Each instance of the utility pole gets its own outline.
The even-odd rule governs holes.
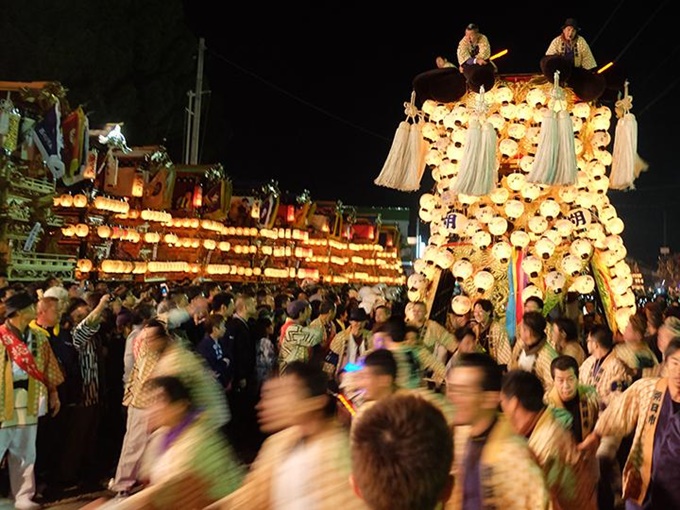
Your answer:
[[[189,99],[188,113],[189,117],[187,124],[187,131],[185,139],[188,144],[185,153],[185,163],[194,165],[198,164],[198,160],[200,144],[200,130],[203,87],[203,75],[205,44],[204,38],[200,38],[199,41],[197,65],[196,86],[194,91],[188,93]]]

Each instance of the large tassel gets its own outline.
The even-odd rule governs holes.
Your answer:
[[[381,171],[374,183],[381,186],[404,191],[416,191],[419,187],[420,179],[415,179],[423,173],[425,164],[424,143],[420,135],[420,129],[416,121],[418,111],[415,105],[415,91],[412,91],[410,102],[404,102],[406,119],[400,123],[396,131],[390,151]],[[422,171],[421,167],[421,156],[422,158]]]
[[[480,150],[482,143],[481,127],[479,121],[475,118],[469,120],[467,131],[466,141],[460,163],[460,168],[452,188],[456,193],[469,194],[474,187],[475,175],[479,165],[479,160]]]
[[[380,173],[374,181],[376,185],[382,186],[394,189],[398,189],[403,181],[406,165],[405,160],[409,141],[410,129],[410,122],[406,121],[401,121],[397,129],[388,155]]]
[[[422,136],[421,129],[421,123],[415,122],[410,125],[409,132],[409,136],[405,162],[405,171],[403,183],[399,189],[403,191],[417,191],[420,187],[421,180],[426,166],[425,161],[427,146]]]
[[[556,171],[553,184],[569,186],[577,183],[577,177],[578,167],[575,147],[573,123],[569,111],[563,110],[557,113],[557,126],[558,146]]]
[[[628,93],[628,83],[626,80],[624,98],[616,102],[615,111],[619,118],[616,124],[614,145],[612,153],[612,165],[609,180],[609,189],[622,190],[634,189],[634,182],[641,172],[647,170],[648,166],[637,154],[637,122],[635,116],[628,111],[632,108],[632,97]]]
[[[554,179],[556,172],[558,148],[558,136],[557,117],[556,112],[551,110],[542,119],[538,145],[536,154],[529,173],[527,177],[528,182],[551,185]]]
[[[497,181],[498,164],[496,148],[497,139],[495,130],[491,124],[484,119],[489,106],[484,102],[484,87],[481,85],[476,107],[476,116],[469,121],[467,136],[463,154],[461,158],[459,173],[452,187],[456,193],[477,196],[487,195],[493,190]]]

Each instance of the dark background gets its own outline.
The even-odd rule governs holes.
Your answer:
[[[373,182],[383,165],[399,122],[404,119],[403,102],[410,100],[412,77],[434,67],[434,57],[440,53],[455,61],[455,50],[467,24],[475,21],[490,40],[493,53],[507,47],[509,53],[497,61],[500,74],[538,73],[539,60],[567,17],[576,17],[599,65],[616,61],[607,74],[613,82],[628,80],[639,127],[639,154],[651,167],[637,180],[635,191],[608,193],[626,225],[623,235],[630,256],[654,266],[660,245],[680,249],[676,220],[680,207],[676,157],[678,144],[678,66],[680,59],[677,19],[672,14],[670,1],[530,2],[487,2],[412,4],[329,3],[303,8],[290,3],[280,4],[217,2],[205,0],[163,0],[103,2],[36,0],[24,3],[1,1],[0,81],[60,81],[68,90],[68,102],[85,106],[92,127],[120,121],[130,146],[163,144],[176,164],[182,162],[188,91],[195,89],[198,37],[206,38],[204,111],[202,117],[200,163],[222,163],[237,188],[257,188],[274,178],[284,192],[300,193],[307,188],[314,200],[339,200],[350,205],[411,207],[416,212],[419,196],[433,184],[427,174],[418,193],[404,193],[376,186]]]

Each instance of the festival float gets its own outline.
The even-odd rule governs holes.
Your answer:
[[[11,281],[38,281],[54,275],[66,280],[151,281],[202,279],[235,282],[274,282],[294,279],[353,284],[397,286],[405,283],[401,262],[399,229],[381,223],[380,214],[357,217],[356,207],[312,200],[307,189],[298,194],[281,191],[276,181],[267,182],[259,189],[238,189],[221,165],[175,165],[163,146],[129,147],[119,123],[92,130],[83,108],[70,108],[64,87],[54,82],[25,83],[0,83],[0,93],[6,95],[0,104],[0,186],[1,262]]]
[[[600,302],[612,331],[623,331],[636,306],[632,277],[621,235],[625,225],[607,196],[608,190],[633,190],[636,177],[647,167],[637,154],[637,126],[627,81],[616,97],[613,110],[603,101],[604,85],[596,75],[595,88],[584,82],[571,83],[560,80],[560,70],[555,70],[552,81],[543,75],[497,75],[468,86],[456,68],[425,73],[416,77],[411,99],[404,104],[406,117],[399,125],[384,165],[375,184],[409,192],[418,190],[425,170],[431,171],[434,187],[419,197],[419,219],[429,227],[428,244],[415,262],[407,283],[409,301],[423,300],[430,305],[430,317],[445,320],[446,311],[465,295],[471,302],[480,297],[493,301],[496,317],[504,318],[509,334],[513,336],[527,297],[534,294],[545,301],[544,313],[565,305],[568,296],[593,297]]]

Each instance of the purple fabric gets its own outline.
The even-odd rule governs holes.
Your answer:
[[[199,411],[192,411],[177,425],[169,430],[163,439],[161,445],[161,451],[166,451],[170,446],[189,425],[194,422],[200,413]]]

